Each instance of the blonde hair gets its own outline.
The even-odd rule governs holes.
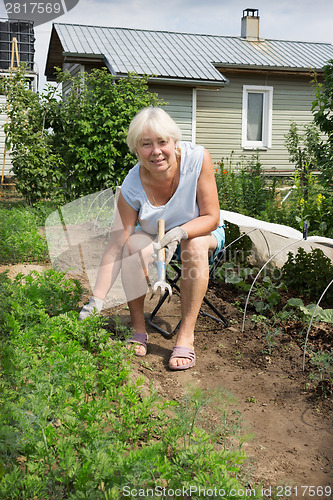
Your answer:
[[[145,129],[149,129],[160,136],[159,137],[166,139],[172,138],[176,144],[180,141],[182,136],[180,128],[170,116],[170,115],[161,108],[152,106],[143,109],[135,115],[129,126],[127,137],[127,143],[129,148],[132,153],[136,151],[137,145]]]

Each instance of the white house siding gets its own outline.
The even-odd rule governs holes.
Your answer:
[[[192,141],[192,101],[193,89],[189,87],[163,86],[149,85],[149,91],[157,93],[160,99],[164,100],[167,104],[163,107],[177,123],[181,129],[183,141],[184,140]]]
[[[4,151],[5,137],[4,126],[7,120],[7,112],[5,107],[0,114],[0,173],[0,177],[1,179],[3,167]],[[7,149],[5,157],[5,166],[4,175],[10,174],[11,166],[10,154]],[[4,95],[0,95],[0,103],[1,109],[6,103],[6,98]]]
[[[260,160],[265,170],[275,172],[279,174],[289,174],[295,167],[289,163],[289,156],[285,144],[285,134],[289,132],[290,121],[294,120],[301,126],[312,120],[311,106],[314,99],[314,90],[310,84],[311,76],[304,76],[263,73],[256,75],[248,75],[244,72],[236,74],[223,71],[224,75],[230,80],[230,84],[216,91],[197,90],[196,142],[205,146],[210,152],[215,163],[222,159],[230,157],[231,152],[234,151],[234,157],[233,164],[241,160],[242,155],[246,159],[250,158],[256,152],[242,149],[242,97],[243,85],[273,86],[272,135],[272,147],[265,151],[259,151]]]
[[[64,71],[68,70],[72,77],[78,76],[79,74],[84,72],[84,66],[80,64],[71,64],[65,63],[63,66],[63,71]],[[70,88],[71,84],[68,80],[62,84],[62,95],[65,96],[68,92]]]

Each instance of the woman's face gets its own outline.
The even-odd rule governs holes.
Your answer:
[[[147,169],[150,173],[154,173],[167,171],[170,167],[174,165],[177,161],[175,152],[176,148],[175,142],[172,138],[164,139],[160,137],[149,129],[146,129],[138,142],[136,151],[142,166]]]

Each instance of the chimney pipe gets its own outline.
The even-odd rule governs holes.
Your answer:
[[[259,40],[259,9],[252,9],[248,8],[243,11],[243,16],[241,20],[241,37],[250,40]]]

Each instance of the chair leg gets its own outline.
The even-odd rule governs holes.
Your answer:
[[[199,312],[199,313],[205,316],[209,317],[217,322],[223,323],[225,328],[229,327],[229,323],[228,321],[218,309],[205,297],[204,296],[203,302],[217,315],[215,316],[214,316],[202,310],[202,307]]]
[[[176,327],[170,332],[169,332],[158,325],[154,322],[154,319],[157,313],[162,306],[168,296],[168,292],[165,292],[165,293],[161,298],[152,312],[149,317],[148,320],[149,325],[151,326],[160,332],[165,338],[169,339],[173,337],[176,333],[180,325],[180,320],[178,323]]]
[[[179,328],[181,320],[179,321],[176,327],[170,332],[162,328],[154,322],[154,318],[164,303],[168,296],[168,292],[166,291],[159,301],[150,315],[148,319],[148,324],[161,333],[165,338],[169,339],[173,337],[176,333]],[[215,306],[214,306],[205,295],[203,302],[214,312],[216,316],[205,312],[201,307],[199,312],[201,315],[209,317],[215,321],[223,324],[225,328],[229,326],[229,322]],[[172,279],[167,276],[167,280],[173,289],[180,293],[180,289],[176,282],[179,280],[181,274],[181,270],[179,266],[171,261],[170,265],[176,272],[176,277]],[[215,265],[212,269],[210,273],[210,278],[213,275],[217,266]],[[218,262],[220,262],[221,256]]]

